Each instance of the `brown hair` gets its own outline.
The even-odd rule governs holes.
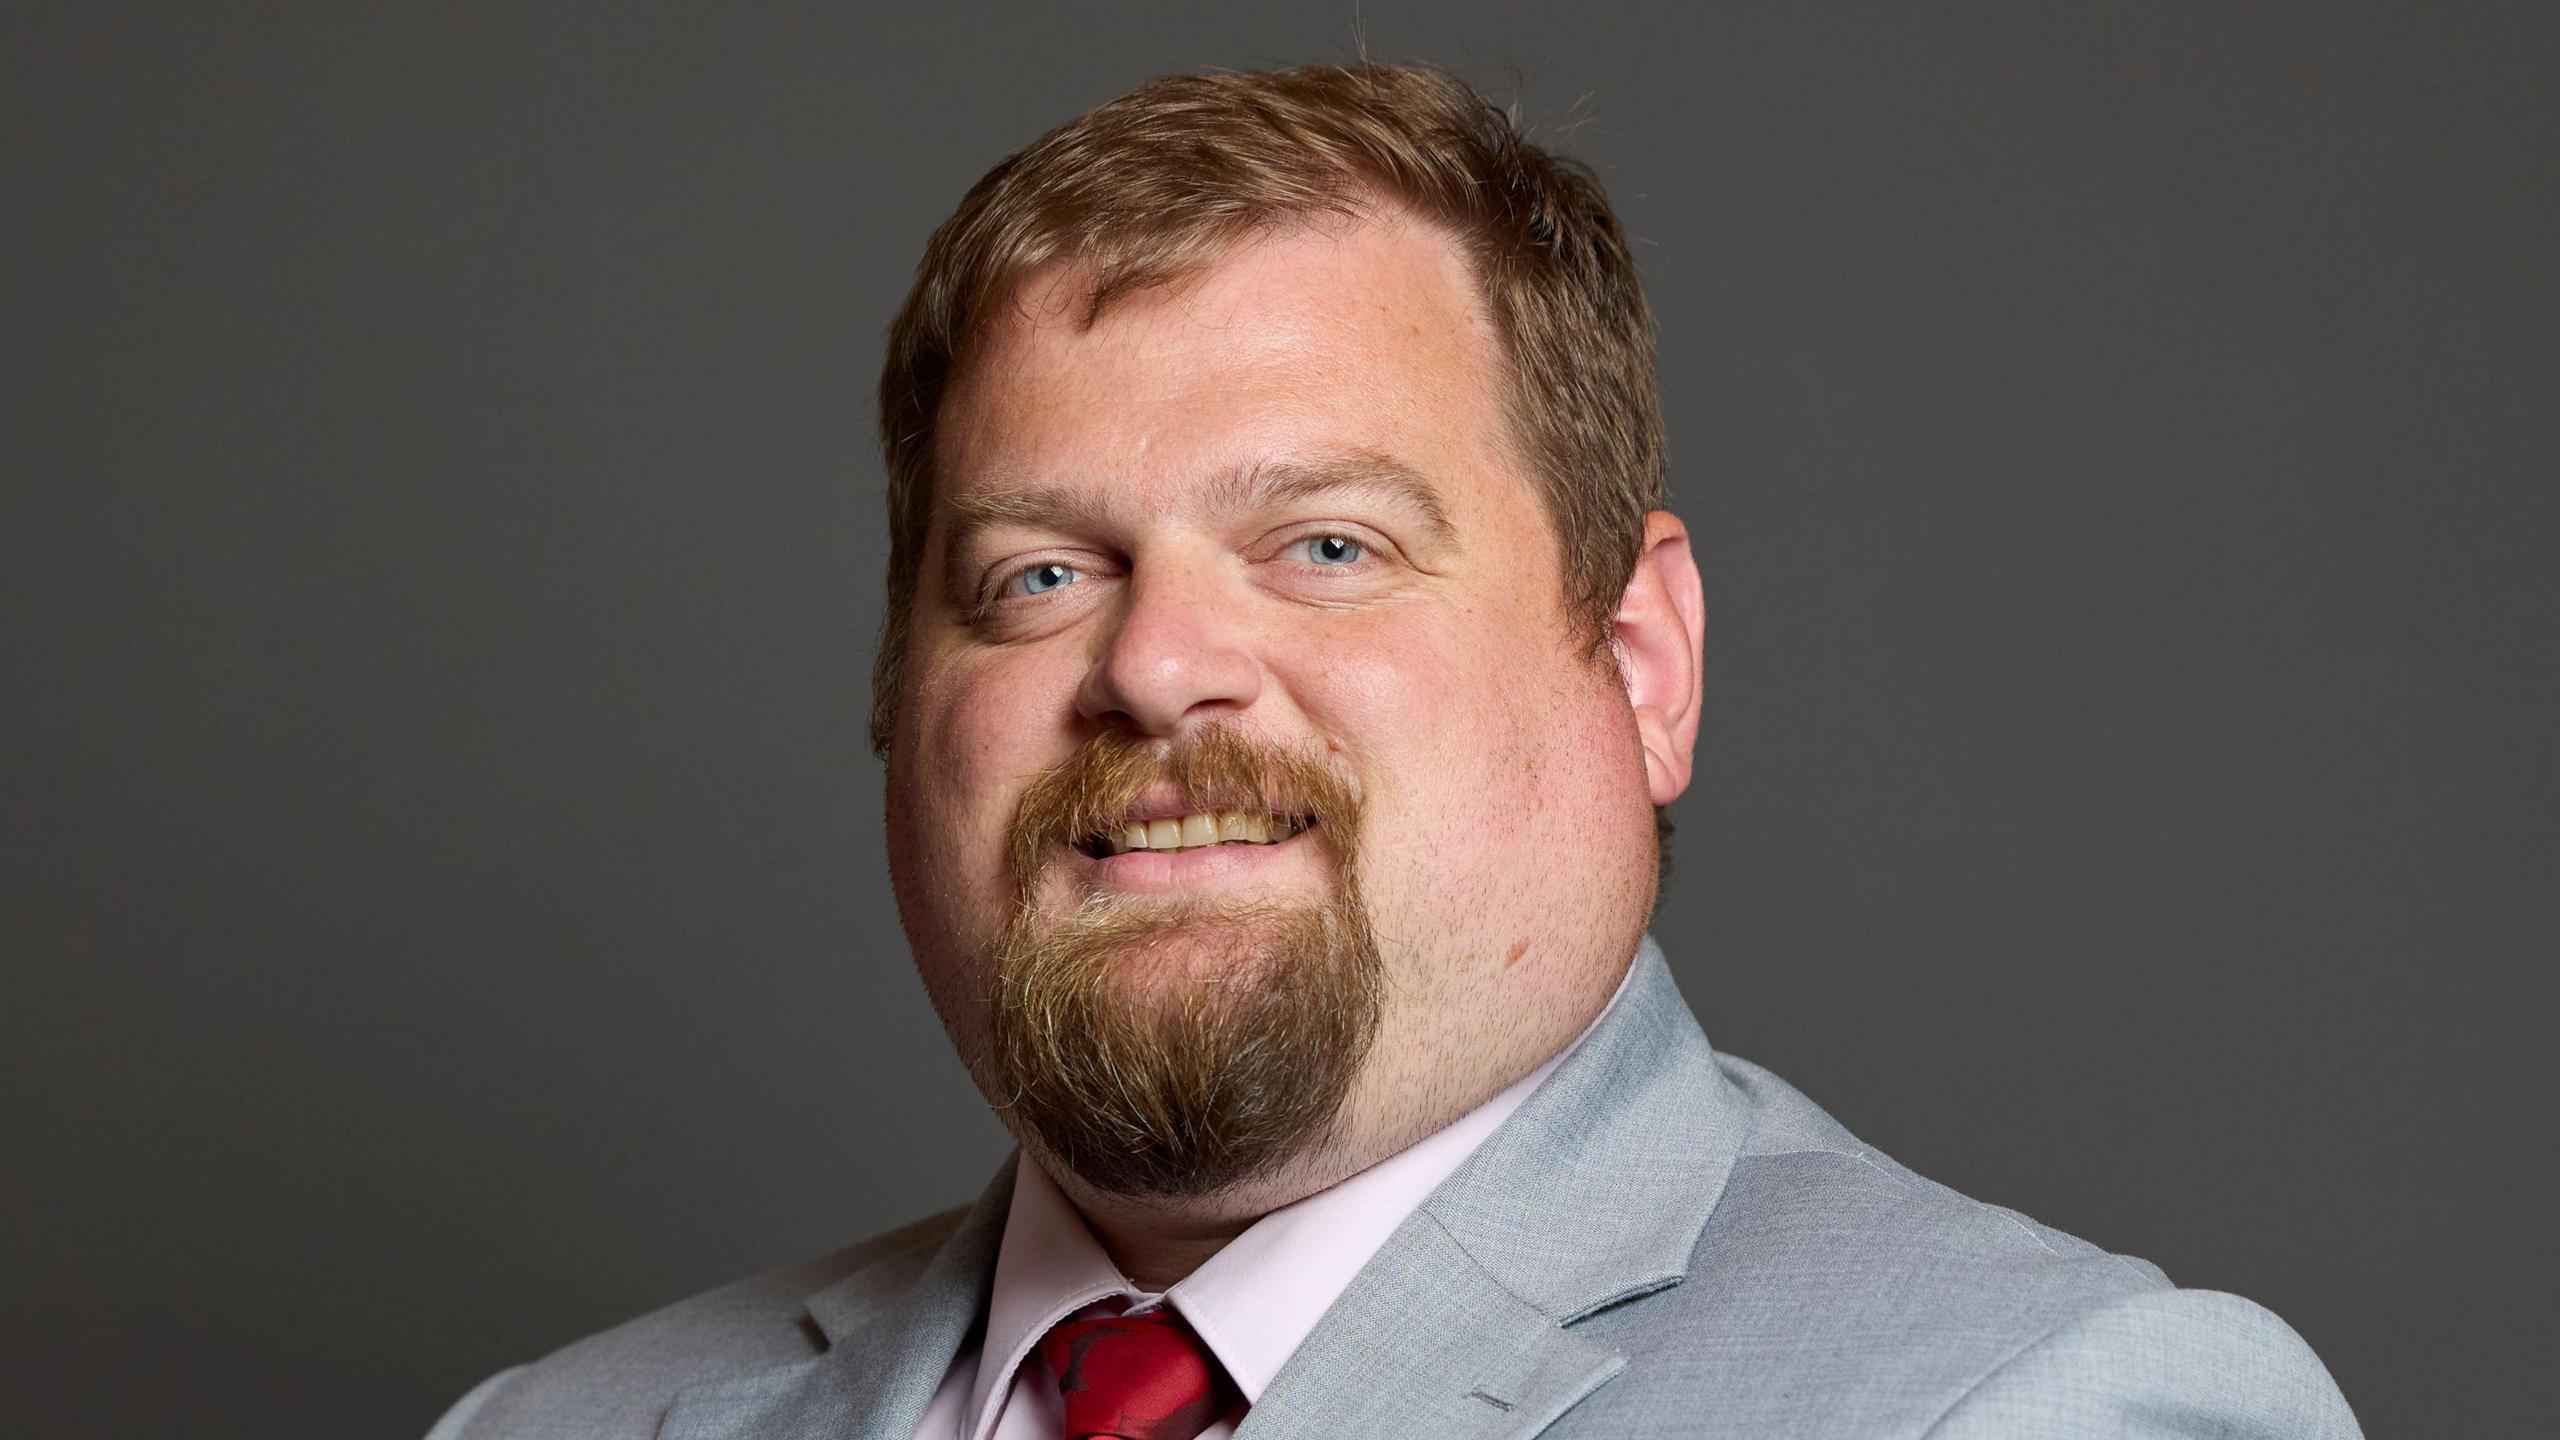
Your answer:
[[[1313,219],[1400,210],[1447,231],[1468,260],[1510,362],[1507,407],[1522,458],[1538,479],[1559,535],[1570,615],[1600,647],[1638,556],[1645,515],[1666,499],[1652,324],[1627,245],[1594,174],[1527,141],[1508,117],[1455,78],[1432,68],[1365,64],[1160,78],[1073,120],[992,168],[930,239],[911,292],[892,326],[879,394],[892,540],[885,619],[874,675],[872,746],[885,754],[897,703],[906,635],[930,513],[936,418],[947,387],[991,311],[1031,269],[1060,260],[1091,271],[1087,324],[1116,297],[1194,271],[1243,238]]]

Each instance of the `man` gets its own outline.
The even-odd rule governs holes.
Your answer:
[[[1659,811],[1686,788],[1700,715],[1701,586],[1682,524],[1666,511],[1650,325],[1622,236],[1595,182],[1521,140],[1501,114],[1436,72],[1363,66],[1161,80],[1084,116],[996,167],[934,237],[892,337],[881,391],[894,552],[872,730],[888,769],[889,850],[903,924],[939,1016],[1021,1151],[975,1206],[664,1310],[493,1379],[455,1406],[437,1436],[985,1437],[2354,1435],[2354,1421],[2317,1359],[2271,1314],[1928,1183],[1867,1148],[1770,1073],[1709,1050],[1645,930],[1658,886]]]

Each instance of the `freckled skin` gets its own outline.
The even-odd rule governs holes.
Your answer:
[[[1379,930],[1389,989],[1380,1028],[1332,1143],[1286,1171],[1178,1205],[1101,1195],[1059,1176],[1125,1264],[1176,1274],[1257,1215],[1366,1167],[1462,1114],[1567,1044],[1609,996],[1650,912],[1655,863],[1652,808],[1686,784],[1688,728],[1657,746],[1607,654],[1594,661],[1567,631],[1556,533],[1508,441],[1499,347],[1460,257],[1430,228],[1394,221],[1304,228],[1249,243],[1182,283],[1121,298],[1088,330],[1075,323],[1081,279],[1060,268],[1033,275],[976,352],[941,413],[936,498],[888,774],[890,856],[903,920],[933,1001],[972,1068],[985,1034],[983,958],[1012,901],[1004,827],[1026,784],[1104,726],[1169,738],[1211,719],[1233,720],[1276,742],[1328,747],[1364,792],[1363,886]],[[1368,495],[1315,497],[1251,514],[1210,507],[1213,480],[1261,460],[1349,448],[1391,455],[1431,481],[1456,534],[1442,544],[1408,511]],[[1031,483],[1111,501],[1102,523],[994,527],[969,545],[961,569],[974,582],[1047,561],[1072,567],[1074,582],[1006,599],[972,623],[977,596],[942,593],[953,496]],[[1377,564],[1347,576],[1309,562],[1307,536],[1351,536]],[[1275,887],[1327,883],[1303,865],[1272,870]],[[1191,1260],[1147,1249],[1192,1244]],[[1052,883],[1043,905],[1075,898]]]

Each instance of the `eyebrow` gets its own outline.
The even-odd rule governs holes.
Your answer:
[[[1442,546],[1456,543],[1457,533],[1436,487],[1416,469],[1379,450],[1352,449],[1261,461],[1216,479],[1207,490],[1206,507],[1214,514],[1240,513],[1336,494],[1366,494],[1408,510]],[[944,594],[958,599],[974,588],[965,572],[969,548],[983,531],[1002,525],[1066,529],[1104,529],[1123,513],[1111,497],[1046,485],[1005,485],[948,498],[953,517],[945,547]]]
[[[1351,450],[1316,456],[1278,459],[1257,464],[1226,481],[1211,503],[1221,509],[1250,510],[1336,493],[1363,493],[1397,504],[1413,513],[1441,544],[1453,544],[1458,536],[1435,487],[1420,472],[1379,451]]]

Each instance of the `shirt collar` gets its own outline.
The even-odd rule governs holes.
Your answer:
[[[1028,1153],[1021,1155],[993,1277],[986,1324],[968,1404],[969,1436],[982,1440],[991,1433],[999,1404],[1010,1391],[1013,1375],[1030,1351],[1055,1323],[1091,1303],[1119,1295],[1138,1295],[1091,1234],[1078,1212]]]
[[[1597,1016],[1581,1035],[1532,1072],[1447,1126],[1358,1174],[1265,1215],[1160,1297],[1142,1292],[1119,1272],[1072,1204],[1031,1155],[1022,1155],[994,1273],[985,1329],[969,1401],[970,1437],[986,1440],[1021,1362],[1054,1324],[1097,1302],[1122,1297],[1133,1306],[1171,1304],[1216,1355],[1249,1404],[1258,1398],[1348,1285],[1395,1231],[1598,1026]],[[1624,977],[1600,1016],[1614,1008],[1628,985]]]

